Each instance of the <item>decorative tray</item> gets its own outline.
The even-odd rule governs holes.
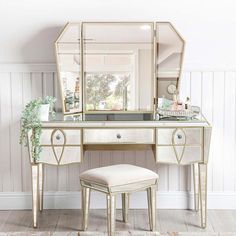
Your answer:
[[[175,117],[188,118],[192,118],[197,115],[198,115],[198,112],[197,112],[190,110],[170,110],[158,108],[157,111],[157,112],[160,116],[169,117]]]

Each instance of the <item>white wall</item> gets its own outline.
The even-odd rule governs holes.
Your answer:
[[[214,0],[180,0],[176,1],[170,0],[71,0],[42,0],[38,1],[24,0],[19,1],[13,0],[0,0],[0,48],[0,62],[22,62],[39,63],[54,62],[53,44],[61,29],[67,21],[102,21],[137,21],[148,20],[171,21],[185,38],[187,43],[185,61],[185,66],[193,68],[230,68],[235,67],[236,57],[236,35],[235,31],[236,19],[236,4],[235,0],[226,0],[222,1]]]
[[[18,145],[20,111],[26,102],[35,97],[47,94],[56,95],[58,86],[56,81],[55,66],[46,64],[54,62],[53,43],[66,21],[95,20],[156,20],[171,21],[184,37],[187,43],[185,61],[185,71],[181,91],[187,96],[191,96],[193,103],[201,105],[205,114],[213,125],[212,146],[209,167],[209,207],[214,208],[236,208],[236,159],[236,131],[235,127],[236,101],[236,59],[236,34],[235,30],[236,18],[235,10],[236,4],[235,0],[213,1],[200,0],[196,1],[184,0],[175,1],[141,0],[66,0],[37,1],[23,0],[19,1],[9,0],[0,0],[0,7],[0,149],[0,208],[19,208],[30,207],[28,191],[30,190],[30,168],[26,150]],[[89,168],[114,163],[126,162],[141,165],[158,171],[160,175],[159,196],[159,207],[186,207],[186,191],[191,189],[190,168],[162,165],[155,166],[152,157],[149,153],[125,152],[90,152],[85,159],[85,163],[79,167],[75,165],[67,167],[48,167],[46,171],[46,191],[63,191],[62,197],[59,192],[58,199],[49,194],[46,203],[48,207],[72,207],[76,206],[68,204],[67,198],[78,199],[74,194],[64,192],[79,190],[78,177],[80,171]],[[44,65],[20,65],[15,63],[43,63]],[[61,204],[60,199],[65,201]]]

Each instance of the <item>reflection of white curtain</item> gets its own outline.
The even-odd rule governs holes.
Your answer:
[[[74,60],[77,65],[80,65],[80,56],[76,55],[74,55]]]
[[[65,81],[66,84],[64,85],[64,89],[66,85],[66,88],[66,89],[72,91],[70,92],[74,92],[75,90],[76,82],[77,76],[78,78],[78,73],[70,72],[61,72],[61,77],[62,81],[66,80]]]
[[[80,55],[68,54],[61,54],[60,53],[59,58],[60,71],[77,72],[78,74],[80,71]]]

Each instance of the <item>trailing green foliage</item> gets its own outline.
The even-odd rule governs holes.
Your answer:
[[[42,127],[40,117],[40,108],[42,104],[49,104],[49,111],[51,116],[54,117],[55,113],[53,109],[55,104],[56,98],[55,98],[51,96],[47,96],[44,98],[39,98],[35,99],[28,103],[22,113],[21,121],[20,140],[20,144],[28,145],[28,133],[31,132],[29,143],[32,157],[35,161],[39,159],[39,155],[41,151],[40,142],[40,138],[42,131]]]

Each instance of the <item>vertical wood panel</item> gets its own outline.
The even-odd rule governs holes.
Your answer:
[[[202,112],[208,121],[212,124],[213,118],[213,72],[203,72],[202,77]],[[209,155],[208,174],[208,190],[211,191],[213,190],[213,160],[212,153],[211,151]]]
[[[133,152],[134,151],[125,151],[123,154],[124,154],[123,159],[124,162],[122,163],[129,164],[134,164],[135,162],[135,156]],[[112,152],[111,150],[111,165],[116,159],[117,158],[121,160],[122,159],[122,152],[116,151],[117,152]]]
[[[146,153],[145,149],[144,151],[134,151],[133,153],[135,157],[135,165],[143,167],[146,167],[147,166],[147,162],[146,159],[148,158],[146,154]]]
[[[225,74],[224,105],[224,112],[223,137],[224,141],[223,146],[223,154],[224,156],[222,157],[224,166],[223,167],[223,176],[224,180],[223,181],[224,191],[234,191],[235,168],[235,163],[236,165],[235,159],[236,155],[235,148],[235,129],[236,127],[235,122],[236,104],[235,100],[236,77],[234,72],[226,72]],[[227,173],[232,173],[231,175]]]
[[[201,107],[202,102],[201,98],[203,97],[201,96],[202,90],[202,73],[200,72],[191,72],[191,90],[190,95],[191,93],[191,104],[194,105]]]
[[[22,177],[23,181],[22,185],[23,187],[23,191],[30,191],[31,189],[31,170],[29,161],[29,157],[28,148],[23,146],[22,149],[22,172],[23,176]],[[31,74],[29,73],[23,73],[22,95],[22,97],[23,101],[22,101],[24,108],[28,102],[32,99],[32,85]]]
[[[88,154],[88,152],[86,152],[84,157],[83,160],[83,161],[78,167],[79,174],[80,174],[86,170],[89,169]],[[99,151],[99,155],[101,158],[101,154]],[[79,183],[78,189],[80,189],[80,185]]]
[[[31,73],[31,81],[32,85],[31,83],[32,89],[31,87],[32,91],[32,99],[39,98],[37,97],[42,97],[43,95],[43,73],[38,73],[38,72],[36,73]]]
[[[100,166],[104,166],[113,164],[112,163],[111,158],[111,151],[101,151],[99,152],[100,160]]]
[[[224,72],[214,72],[214,79],[213,92],[214,96],[213,103],[213,120],[212,141],[212,148],[211,148],[213,160],[213,191],[223,191],[223,161],[224,157],[223,148],[222,143],[223,145],[223,138],[224,110],[224,89],[225,83]]]
[[[124,163],[125,158],[128,165],[129,162],[130,164],[135,162],[135,157],[136,157],[134,152],[132,152],[132,156],[131,157],[126,159],[125,156],[125,151],[117,151],[113,153],[113,157],[112,162],[114,164],[120,164]]]
[[[10,137],[10,132],[11,110],[11,73],[1,73],[0,80],[1,111],[0,118],[1,122],[0,139],[1,150],[0,157],[0,161],[2,181],[2,191],[13,191],[13,182],[11,170],[11,151],[12,153],[10,142],[11,142]]]
[[[159,176],[158,190],[163,191],[168,191],[169,189],[169,170],[167,165],[163,164],[157,164],[157,168]],[[152,161],[150,157],[148,157],[148,163],[152,164]],[[149,168],[153,165],[148,165],[147,168]]]
[[[12,73],[11,76],[11,107],[9,107],[9,109],[11,108],[10,135],[11,161],[11,170],[13,181],[13,191],[22,191],[22,149],[20,143],[19,145],[20,129],[20,125],[21,111],[23,107],[22,102],[22,94],[23,74],[21,73]]]

